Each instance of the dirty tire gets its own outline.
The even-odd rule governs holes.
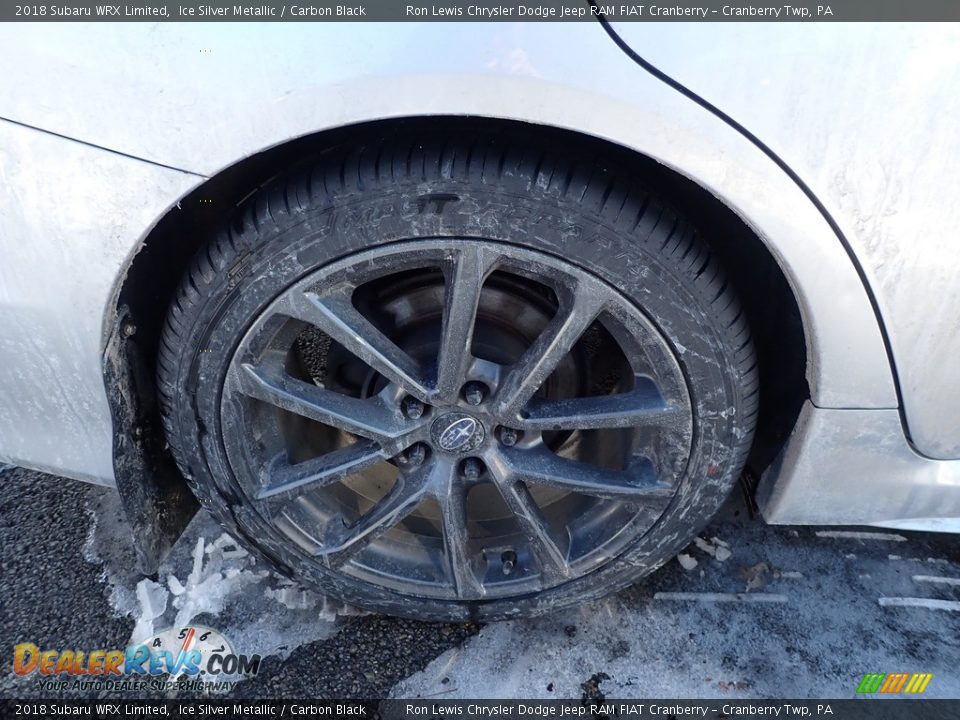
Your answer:
[[[744,313],[706,239],[628,171],[618,171],[616,162],[501,135],[425,136],[394,136],[332,149],[309,164],[289,170],[252,195],[198,253],[169,310],[160,346],[158,377],[164,425],[171,450],[197,498],[233,536],[270,561],[281,572],[347,602],[373,611],[425,620],[490,620],[534,615],[609,594],[636,582],[682,550],[721,506],[743,466],[751,441],[759,404],[756,362]],[[496,586],[488,598],[481,591],[448,597],[441,589],[424,591],[370,581],[366,575],[338,571],[282,530],[251,496],[248,483],[258,470],[240,467],[226,448],[242,445],[237,434],[245,419],[230,414],[224,399],[231,365],[244,337],[267,307],[304,278],[362,252],[387,251],[398,243],[454,244],[470,241],[537,255],[596,279],[627,299],[658,334],[682,374],[690,426],[681,464],[671,480],[670,493],[646,528],[586,570],[563,568],[562,581],[549,582],[546,570],[529,571],[539,585]],[[454,578],[450,592],[459,593],[465,583]],[[474,570],[485,584],[486,569]],[[453,544],[442,536],[442,550]]]

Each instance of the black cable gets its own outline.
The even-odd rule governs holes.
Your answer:
[[[871,286],[866,273],[848,240],[827,209],[811,189],[793,169],[763,141],[725,112],[666,74],[641,56],[622,39],[612,27],[595,0],[587,0],[601,26],[618,47],[633,61],[656,78],[695,102],[730,126],[757,147],[785,172],[815,206],[840,241],[851,261],[867,295],[877,320],[888,361],[891,369],[901,423],[904,434],[914,451],[918,452],[911,439],[905,413],[903,397],[889,334],[883,320],[878,300]]]

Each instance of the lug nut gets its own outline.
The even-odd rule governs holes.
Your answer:
[[[478,480],[484,469],[483,463],[477,458],[470,457],[465,460],[462,467],[463,473],[466,479],[473,481]]]
[[[423,403],[414,397],[408,396],[403,400],[402,409],[405,416],[411,419],[417,419],[423,416],[425,408]]]
[[[465,385],[463,391],[464,398],[469,405],[475,406],[481,404],[485,398],[487,390],[486,386],[482,383],[478,382],[470,382]]]
[[[502,444],[509,447],[515,445],[518,441],[520,436],[518,431],[507,427],[501,427],[499,433],[499,437]]]
[[[426,446],[422,443],[416,443],[401,454],[398,459],[401,465],[412,467],[416,467],[423,463],[426,457]]]
[[[504,575],[510,575],[516,567],[517,559],[516,553],[512,551],[506,551],[501,554],[501,560],[502,564],[501,568]]]

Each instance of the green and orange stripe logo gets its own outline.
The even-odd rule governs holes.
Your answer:
[[[931,673],[867,673],[855,691],[859,694],[884,693],[889,694],[918,694],[923,693],[933,677]]]

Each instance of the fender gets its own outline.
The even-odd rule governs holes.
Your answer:
[[[685,28],[683,44],[671,35],[644,23],[608,23],[604,25],[627,55],[653,75],[678,89],[748,137],[789,173],[820,209],[847,250],[871,299],[897,385],[902,425],[915,452],[933,459],[960,459],[960,427],[955,414],[960,402],[960,373],[957,363],[943,360],[960,354],[960,336],[956,332],[956,308],[960,302],[960,258],[954,233],[960,222],[955,165],[960,143],[953,118],[960,112],[960,98],[946,90],[960,85],[960,58],[955,51],[960,35],[952,26],[862,24],[852,33],[836,24],[767,24],[729,23]]]
[[[44,212],[43,204],[26,205],[0,190],[0,206],[12,220],[1,243],[47,259],[42,267],[18,262],[21,278],[6,288],[56,286],[69,298],[56,325],[34,324],[30,343],[46,348],[56,366],[96,369],[70,374],[69,385],[30,394],[31,416],[44,419],[44,435],[58,438],[57,446],[31,444],[11,414],[0,417],[0,437],[23,437],[21,445],[6,452],[18,463],[113,484],[111,422],[99,367],[118,323],[116,301],[128,267],[153,228],[198,184],[262,150],[317,132],[387,118],[433,115],[469,115],[550,125],[604,139],[663,163],[701,185],[741,216],[769,247],[797,295],[808,345],[807,377],[814,405],[825,408],[896,408],[897,399],[880,332],[867,295],[838,238],[810,200],[770,158],[724,122],[631,62],[597,24],[572,23],[351,25],[311,26],[308,34],[297,24],[230,25],[130,25],[123,34],[97,24],[45,26],[52,42],[37,46],[23,33],[0,27],[0,58],[22,70],[0,77],[0,116],[13,120],[0,135],[9,184],[71,194],[73,214]],[[51,185],[41,169],[58,167],[69,147],[70,157],[98,158],[75,165],[98,170]],[[61,47],[86,61],[54,69],[43,47]],[[88,333],[97,320],[100,335],[77,340],[78,353],[58,339],[64,328]],[[110,228],[82,209],[89,201],[110,206]],[[0,314],[24,301],[4,296],[0,281]],[[96,272],[75,272],[94,249]]]

